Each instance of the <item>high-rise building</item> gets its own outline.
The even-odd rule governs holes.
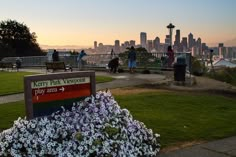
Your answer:
[[[220,59],[221,58],[225,58],[226,56],[226,48],[225,48],[223,43],[219,43],[218,50]]]
[[[207,47],[206,43],[202,43],[202,51],[204,51],[204,52],[208,50],[208,45]]]
[[[194,41],[195,43],[193,36],[193,34],[191,32],[188,36],[188,48],[191,49],[194,45]]]
[[[119,40],[115,40],[114,51],[116,53],[120,53],[120,41]]]
[[[180,43],[180,30],[178,30],[180,29],[176,30],[175,41],[174,42],[174,46],[179,47]]]
[[[201,38],[198,38],[196,44],[197,47],[199,51],[199,54],[202,55],[202,47]]]
[[[231,59],[234,58],[234,54],[233,49],[232,47],[228,47],[227,52],[227,58]]]
[[[130,46],[135,46],[135,40],[130,40]]]
[[[97,47],[97,41],[94,41],[94,48],[96,51]]]
[[[99,47],[103,47],[103,43],[99,43],[98,46]]]
[[[166,35],[165,42],[165,44],[170,45],[170,35]]]
[[[125,41],[124,44],[125,48],[130,47],[130,45],[129,41]]]
[[[141,32],[140,35],[140,43],[143,48],[147,48],[147,34],[145,32]]]
[[[196,46],[192,46],[194,47],[191,47],[191,52],[192,56],[198,56],[199,54],[198,55],[198,50]]]
[[[156,50],[157,51],[161,50],[160,49],[160,39],[161,38],[157,37],[153,40],[153,46]]]
[[[218,47],[224,47],[224,43],[220,43],[219,42]]]
[[[187,50],[187,45],[188,45],[187,41],[187,37],[183,37],[182,40],[181,44],[183,48],[183,52],[186,52]]]
[[[149,51],[150,53],[153,48],[153,41],[152,40],[148,40],[147,43],[148,44],[147,49],[148,53]]]

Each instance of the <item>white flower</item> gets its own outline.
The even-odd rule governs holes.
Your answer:
[[[74,103],[71,111],[67,111],[62,106],[62,111],[53,113],[50,118],[45,117],[41,118],[37,118],[30,121],[20,118],[16,121],[14,123],[13,127],[0,133],[0,156],[4,155],[7,156],[22,156],[21,150],[25,150],[26,156],[45,156],[45,154],[53,156],[88,156],[95,151],[98,156],[103,156],[107,154],[114,156],[156,156],[160,149],[160,145],[157,140],[160,135],[154,134],[151,129],[147,129],[145,125],[141,122],[134,120],[128,110],[119,108],[119,106],[112,96],[110,92],[103,92],[99,91],[95,97],[88,97],[83,101]],[[143,143],[144,139],[149,144]]]

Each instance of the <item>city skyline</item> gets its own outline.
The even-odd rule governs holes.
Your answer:
[[[29,27],[31,32],[35,32],[37,36],[37,41],[40,45],[59,46],[88,46],[93,47],[94,40],[105,45],[114,45],[116,39],[122,42],[131,40],[135,40],[136,44],[140,44],[140,32],[147,32],[147,40],[153,40],[159,36],[161,43],[164,43],[165,37],[170,32],[166,27],[169,23],[173,23],[176,27],[173,31],[174,36],[177,29],[181,29],[181,37],[188,37],[189,32],[194,34],[195,39],[199,37],[210,46],[216,46],[220,43],[225,43],[226,46],[236,46],[236,24],[234,12],[236,4],[236,0],[201,0],[197,1],[191,0],[190,1],[182,0],[177,1],[175,0],[163,1],[151,0],[147,1],[143,0],[102,0],[98,1],[86,0],[36,0],[21,0],[20,2],[16,0],[1,1],[0,10],[0,21],[11,19],[25,24]]]

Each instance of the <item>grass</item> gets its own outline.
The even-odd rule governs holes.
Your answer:
[[[114,96],[120,106],[129,110],[135,119],[139,120],[145,123],[148,128],[152,128],[154,132],[161,134],[161,143],[163,147],[174,145],[182,142],[193,141],[205,141],[227,137],[236,135],[236,121],[232,121],[236,118],[236,99],[229,98],[220,96],[205,94],[182,93],[170,92],[146,92],[148,93],[143,93],[131,95],[120,95]]]
[[[20,93],[24,92],[24,84],[23,82],[24,76],[28,75],[32,75],[37,73],[25,72],[2,72],[4,71],[0,72],[0,96],[2,95],[6,95]],[[96,83],[99,83],[108,82],[113,80],[113,78],[106,76],[96,76]]]
[[[13,125],[14,121],[18,119],[18,117],[23,117],[21,118],[25,117],[25,105],[24,101],[20,101],[16,102],[3,104],[0,104],[0,131],[6,129],[10,128]]]
[[[179,92],[178,93],[165,91],[163,92],[156,91],[152,92],[149,92],[119,95],[114,95],[115,99],[122,108],[126,108],[130,111],[134,118],[145,123],[148,128],[152,128],[154,132],[161,134],[161,142],[162,148],[186,141],[205,141],[227,137],[236,135],[236,121],[232,120],[236,118],[236,99],[216,95],[187,93]],[[24,101],[14,103],[2,104],[0,106],[0,130],[6,129],[12,126],[13,122],[19,117],[25,117],[25,112]]]
[[[100,83],[109,82],[113,80],[114,80],[114,78],[107,76],[96,76],[96,83]]]
[[[5,95],[18,93],[23,92],[24,88],[23,83],[24,85],[23,80],[25,75],[31,75],[36,73],[24,72],[2,72],[4,71],[0,72],[0,95]]]

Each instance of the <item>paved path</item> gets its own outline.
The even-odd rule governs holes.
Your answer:
[[[8,95],[4,96],[0,96],[0,104],[3,104],[13,102],[24,100],[24,93],[20,93],[18,94]]]
[[[115,80],[110,82],[96,84],[96,90],[100,90],[114,88],[118,88],[122,87],[133,86],[148,83],[156,83],[165,80],[165,76],[164,75],[152,74],[147,75],[141,74],[136,74],[122,73],[112,74],[105,72],[96,72],[95,75],[110,76],[114,78],[115,78]],[[16,94],[4,96],[0,96],[0,104],[2,104],[10,102],[14,102],[24,100],[24,93],[18,93],[20,94]],[[23,69],[26,71],[35,72],[44,73],[46,72],[40,69]]]
[[[160,153],[159,157],[236,157],[236,136],[228,138],[227,138],[220,140],[215,141],[190,147],[182,149],[167,153],[161,154]]]
[[[174,151],[166,153],[162,153],[157,156],[162,157],[236,157],[236,136],[231,137],[203,144],[192,146]],[[131,86],[143,84],[159,84],[164,82],[167,83],[171,80],[173,76],[169,74],[170,75],[144,74],[130,74],[128,73],[112,74],[104,72],[96,72],[96,75],[105,75],[110,76],[115,78],[115,80],[111,82],[96,84],[96,90],[100,90],[112,88],[115,88]],[[196,77],[197,81],[197,85],[194,88],[186,86],[176,86],[172,84],[168,87],[171,89],[184,90],[192,90],[196,89],[201,90],[213,89],[226,90],[230,90],[235,91],[236,87],[228,85],[228,84],[217,81],[211,79],[207,79]],[[19,93],[21,94],[17,94],[5,96],[0,96],[0,103],[15,102],[15,101],[24,100],[24,93]],[[45,70],[39,69],[23,69],[26,71],[45,73]]]

